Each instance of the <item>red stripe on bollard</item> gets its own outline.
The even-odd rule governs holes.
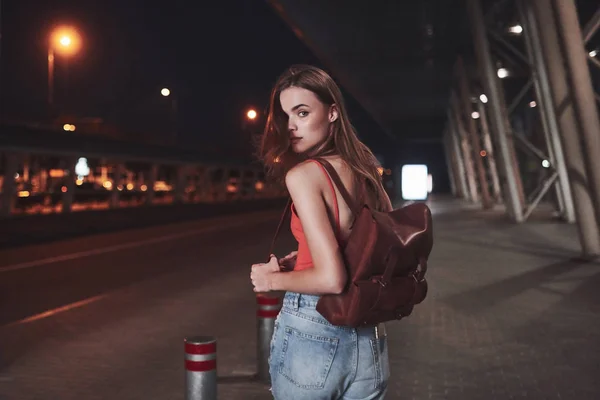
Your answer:
[[[202,355],[203,354],[211,354],[216,353],[216,342],[204,344],[196,344],[185,342],[185,352],[188,354]]]
[[[202,361],[195,361],[185,360],[185,366],[186,370],[196,372],[204,372],[214,370],[216,369],[216,359],[212,360]]]
[[[257,317],[262,318],[276,318],[278,315],[280,311],[281,310],[257,310]]]
[[[278,305],[279,303],[279,298],[275,297],[257,296],[257,304],[260,305]]]

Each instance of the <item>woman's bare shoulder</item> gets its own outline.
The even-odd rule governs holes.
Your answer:
[[[310,187],[315,189],[320,187],[325,177],[320,166],[315,161],[307,160],[296,165],[287,172],[285,179],[286,185],[288,189],[301,187],[306,188]]]

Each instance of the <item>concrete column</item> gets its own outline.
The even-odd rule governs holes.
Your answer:
[[[41,167],[40,172],[40,192],[45,193],[48,191],[47,183],[48,175],[48,171],[45,167]]]
[[[457,170],[457,180],[461,197],[466,200],[470,200],[468,185],[466,177],[466,170],[464,160],[460,146],[460,140],[457,127],[453,115],[451,108],[448,112],[449,136],[453,156],[456,162]]]
[[[118,208],[119,206],[120,195],[119,186],[123,187],[123,178],[122,176],[125,169],[124,165],[120,162],[117,162],[114,166],[113,176],[114,176],[112,189],[110,199],[110,208]]]
[[[15,175],[18,171],[19,155],[15,153],[5,153],[4,160],[5,158],[4,172],[1,197],[0,200],[0,217],[7,217],[11,215],[15,200],[16,188]]]
[[[443,145],[446,162],[451,192],[454,197],[461,197],[458,191],[458,187],[456,173],[456,169],[453,157],[452,156],[452,150],[449,139],[449,135],[448,130],[445,130],[443,134]]]
[[[215,197],[213,196],[214,188],[213,189],[212,175],[214,171],[213,167],[208,166],[204,168],[202,173],[200,182],[201,188],[201,192],[203,196],[203,200],[212,202],[215,201]]]
[[[461,108],[457,99],[453,98],[451,101],[451,105],[453,112],[453,117],[460,145],[462,157],[464,161],[467,183],[468,192],[469,194],[468,199],[475,203],[479,202],[479,198],[473,158],[473,154],[470,147],[468,138],[461,115]]]
[[[502,201],[502,195],[499,177],[498,174],[496,161],[496,157],[489,129],[487,112],[484,104],[480,101],[478,101],[478,111],[480,115],[480,121],[482,132],[484,147],[487,154],[486,155],[490,176],[492,180],[492,187],[494,203],[498,203]]]
[[[154,203],[155,195],[154,186],[157,179],[158,173],[158,164],[152,164],[149,171],[148,178],[146,184],[147,188],[146,197],[146,205],[151,205]]]
[[[574,0],[554,0],[553,4],[557,21],[556,27],[562,44],[563,54],[570,73],[568,77],[571,85],[571,96],[575,105],[575,113],[579,122],[581,138],[583,145],[584,157],[588,179],[588,184],[593,200],[597,218],[600,218],[600,119],[595,101],[595,97],[587,61],[587,54]]]
[[[185,203],[185,192],[187,180],[189,172],[188,166],[183,165],[181,166],[177,166],[175,189],[175,203]]]
[[[593,200],[589,189],[587,176],[583,159],[583,150],[579,138],[577,121],[567,78],[567,72],[564,65],[557,32],[556,21],[552,12],[552,0],[538,0],[531,3],[538,23],[543,55],[551,87],[551,94],[556,114],[565,157],[566,168],[569,174],[570,184],[583,257],[600,255],[600,233],[598,227],[598,219],[594,212]]]
[[[470,145],[475,172],[478,179],[483,209],[489,209],[493,205],[490,197],[488,181],[486,175],[483,160],[480,155],[481,145],[477,130],[475,121],[471,116],[473,109],[471,98],[471,89],[462,58],[460,56],[457,63],[458,83],[459,90],[458,91],[459,103],[463,111],[462,115],[465,117],[465,125],[466,131]]]
[[[67,157],[66,160],[67,164],[66,173],[66,184],[65,182],[66,191],[62,193],[62,213],[71,213],[75,195],[75,182],[76,178],[75,171],[75,167],[77,159],[73,157]]]
[[[506,198],[505,203],[509,214],[515,222],[524,222],[521,178],[515,164],[514,147],[508,137],[511,131],[506,113],[506,108],[494,65],[492,61],[483,14],[479,0],[466,0],[476,55],[481,73],[484,89],[489,100],[491,124],[500,155],[502,168],[506,186],[503,190]]]

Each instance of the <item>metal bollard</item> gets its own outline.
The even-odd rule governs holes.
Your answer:
[[[197,336],[184,339],[185,355],[186,383],[186,400],[217,400],[217,380],[216,357],[216,338],[208,336]]]
[[[265,383],[269,383],[270,379],[268,359],[270,351],[270,344],[274,329],[275,320],[281,308],[280,299],[276,297],[258,294],[256,297],[257,303],[257,376],[259,380]]]

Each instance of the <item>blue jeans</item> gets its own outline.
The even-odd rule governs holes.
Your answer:
[[[289,292],[284,297],[282,309],[276,320],[270,348],[269,364],[273,396],[277,400],[308,400],[333,399],[356,400],[383,399],[387,390],[387,384],[389,377],[389,366],[387,340],[386,336],[377,336],[375,327],[353,328],[332,325],[315,310],[319,296],[301,294]]]

